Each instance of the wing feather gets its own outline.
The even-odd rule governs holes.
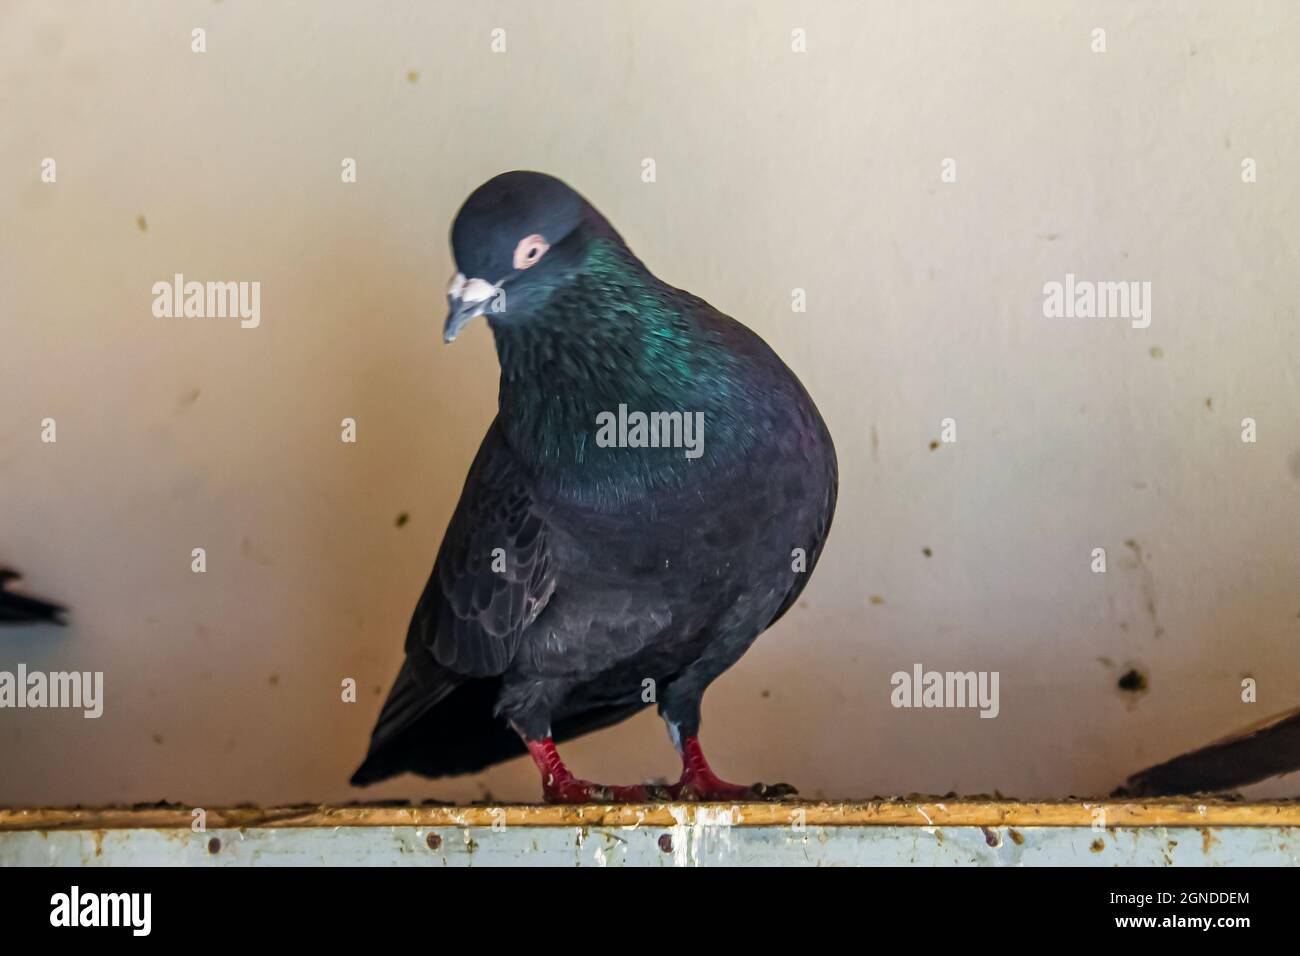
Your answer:
[[[556,586],[546,519],[533,495],[531,478],[505,442],[495,421],[488,431],[468,475],[462,495],[446,533],[432,573],[412,619],[406,643],[407,654],[431,656],[441,666],[468,678],[500,675],[514,658],[522,633],[543,610]]]

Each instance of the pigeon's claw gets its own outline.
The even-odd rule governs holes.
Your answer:
[[[730,783],[718,777],[712,770],[704,756],[697,737],[688,737],[682,744],[683,770],[681,780],[667,788],[673,800],[709,802],[737,802],[774,801],[797,793],[794,787],[783,783],[768,785],[759,783],[749,786]]]
[[[650,801],[652,788],[644,785],[611,786],[598,784],[575,777],[562,761],[551,737],[540,740],[524,740],[529,752],[542,775],[544,800],[548,803],[575,804],[630,802],[636,803]]]
[[[710,774],[705,778],[697,777],[690,779],[684,776],[678,783],[666,787],[670,799],[678,801],[707,802],[774,802],[798,794],[793,786],[783,783],[770,784],[758,783],[748,786],[730,783]]]
[[[650,792],[648,787],[640,785],[602,785],[570,776],[566,779],[557,781],[549,780],[544,782],[544,798],[546,803],[557,804],[645,803],[650,799]]]

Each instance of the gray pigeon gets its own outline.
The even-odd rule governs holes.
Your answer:
[[[806,389],[767,344],[745,326],[652,274],[593,205],[554,176],[510,171],[475,189],[454,220],[450,238],[458,271],[449,289],[448,342],[475,316],[487,315],[501,366],[498,413],[482,442],[408,630],[403,665],[375,726],[368,755],[351,780],[361,786],[407,771],[434,777],[473,772],[527,751],[541,772],[545,797],[550,802],[639,801],[662,795],[643,786],[601,786],[576,778],[561,761],[554,743],[614,724],[654,703],[683,761],[680,781],[664,790],[673,799],[734,800],[773,795],[773,789],[727,783],[712,772],[699,743],[701,696],[798,598],[819,558],[831,523],[837,492],[837,462],[830,435]]]

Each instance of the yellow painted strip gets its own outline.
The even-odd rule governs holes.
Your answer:
[[[1092,827],[1300,827],[1300,801],[1249,803],[1188,799],[1031,802],[937,798],[923,801],[815,802],[792,801],[736,804],[626,804],[563,806],[505,804],[462,806],[305,806],[274,808],[206,808],[206,828],[447,827],[526,826],[551,827],[667,827],[683,825],[811,826],[1024,827],[1047,826]],[[84,809],[0,809],[0,831],[27,830],[186,829],[194,822],[190,807],[159,807]]]

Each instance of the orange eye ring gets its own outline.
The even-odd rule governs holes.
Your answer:
[[[541,234],[532,234],[520,240],[514,253],[513,260],[513,267],[517,270],[522,270],[530,268],[538,262],[549,248],[549,245]]]

